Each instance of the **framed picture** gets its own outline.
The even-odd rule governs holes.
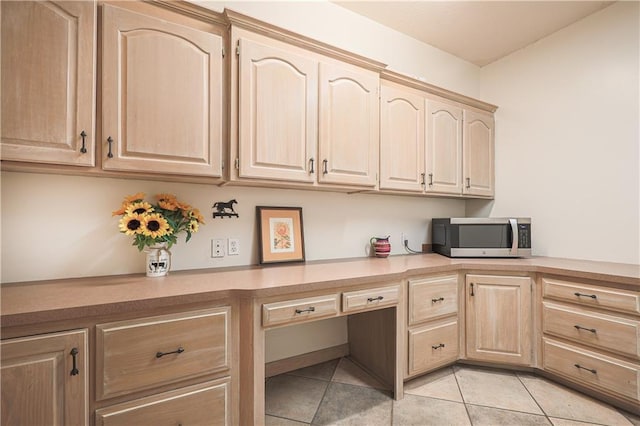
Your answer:
[[[260,264],[278,263],[285,262],[301,262],[305,260],[303,229],[302,218],[302,208],[296,207],[276,207],[256,206],[259,242],[259,258]]]

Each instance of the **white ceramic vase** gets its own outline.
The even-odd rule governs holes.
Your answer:
[[[146,276],[151,277],[160,277],[168,275],[171,264],[171,253],[167,247],[167,243],[159,243],[145,248],[144,250],[146,254]]]

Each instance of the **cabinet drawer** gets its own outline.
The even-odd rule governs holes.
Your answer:
[[[640,365],[633,364],[550,340],[544,339],[544,369],[558,373],[576,381],[591,385],[596,388],[602,388],[637,400],[639,396]]]
[[[229,412],[229,379],[223,381],[209,382],[132,401],[96,410],[96,426],[125,426],[146,424],[151,425],[230,425]]]
[[[546,298],[552,298],[604,309],[636,314],[640,314],[640,293],[631,291],[620,290],[558,280],[543,278],[543,296]]]
[[[428,319],[455,313],[458,311],[458,277],[454,274],[453,276],[439,277],[425,279],[409,280],[409,325],[418,323]]]
[[[96,325],[96,383],[98,400],[117,395],[133,392],[176,381],[227,370],[230,364],[229,356],[230,344],[230,306],[212,309]]]
[[[640,356],[639,347],[640,322],[603,314],[587,312],[545,302],[543,306],[543,332],[552,334],[570,339],[588,345],[610,351],[617,352],[637,358]]]
[[[262,323],[263,327],[293,323],[302,322],[313,319],[337,315],[339,311],[338,306],[338,295],[332,294],[323,296],[298,299],[266,304],[262,306]]]
[[[383,306],[394,305],[398,303],[400,286],[395,286],[369,289],[358,291],[346,292],[342,294],[342,306],[343,312],[347,312],[358,311],[368,309],[374,309]]]
[[[408,348],[409,356],[408,373],[411,375],[422,372],[446,363],[456,361],[459,355],[458,326],[457,320],[453,320],[442,323],[432,324],[409,330]]]

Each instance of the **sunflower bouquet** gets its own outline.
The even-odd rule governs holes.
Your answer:
[[[173,194],[156,194],[157,204],[152,204],[144,200],[145,193],[138,193],[125,197],[120,209],[113,212],[112,216],[122,216],[119,222],[120,233],[134,237],[134,244],[141,251],[147,246],[151,246],[160,243],[167,243],[169,248],[177,242],[177,234],[184,231],[186,235],[186,243],[190,240],[192,234],[198,231],[199,225],[204,224],[204,219],[199,210],[177,200]]]

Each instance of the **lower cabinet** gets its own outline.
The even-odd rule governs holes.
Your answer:
[[[631,407],[640,407],[640,292],[612,287],[605,283],[601,286],[593,283],[584,283],[547,277],[542,277],[541,281],[543,298],[542,321],[543,338],[542,343],[543,366],[544,370],[616,399],[623,401]]]
[[[532,329],[532,279],[527,276],[512,276],[480,275],[466,274],[466,354],[468,359],[518,365],[530,366],[532,358],[532,342],[533,338]]]
[[[458,274],[454,275],[440,276],[419,279],[410,279],[408,283],[408,321],[407,362],[406,377],[410,377],[456,361],[459,356],[458,305]]]
[[[231,307],[225,306],[214,308],[101,324],[96,325],[96,401],[103,401],[116,396],[131,396],[133,400],[103,407],[96,411],[96,424],[101,425],[125,425],[140,424],[141,420],[146,424],[231,424],[229,406],[231,375]],[[188,387],[182,387],[181,381],[201,378],[205,380],[215,380]],[[175,384],[175,390],[163,393],[152,393],[155,388]],[[153,395],[137,398],[143,390]]]
[[[229,378],[216,381],[208,382],[116,405],[96,411],[96,426],[125,426],[146,424],[161,425],[226,425],[231,424],[228,418],[230,395],[230,387]]]
[[[88,333],[86,329],[77,330],[4,340],[0,343],[1,355],[1,422],[2,426],[15,425],[85,425],[89,423],[88,408]]]
[[[458,334],[458,320],[454,317],[449,319],[410,329],[408,333],[408,369],[409,375],[420,373],[448,363],[455,362],[458,358],[459,353]]]

